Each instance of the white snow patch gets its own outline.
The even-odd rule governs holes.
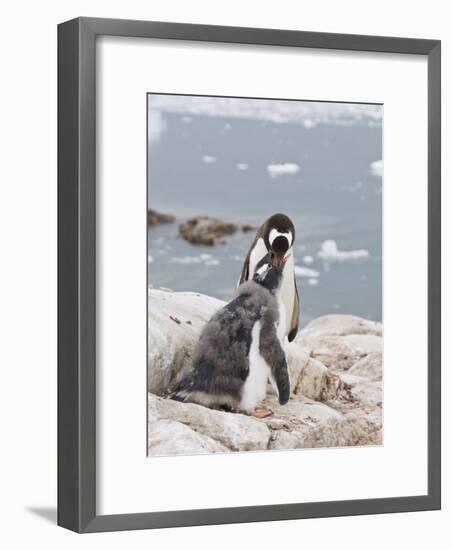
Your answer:
[[[310,255],[305,255],[303,258],[303,262],[307,265],[310,265],[314,262],[314,258]]]
[[[320,274],[319,272],[313,269],[305,267],[299,266],[294,266],[294,271],[296,276],[307,278],[317,278],[321,275]]]
[[[343,251],[339,250],[336,241],[332,240],[327,240],[322,243],[321,248],[318,254],[319,257],[326,261],[337,261],[339,262],[353,260],[364,260],[369,258],[369,252],[364,249],[353,250]]]
[[[208,260],[205,262],[205,266],[218,266],[220,263],[221,262],[217,259],[210,259],[212,260]]]
[[[370,174],[377,177],[382,177],[383,173],[383,162],[382,160],[378,160],[373,162],[369,165]]]
[[[236,167],[238,168],[236,169],[243,171],[248,169],[248,164],[246,163],[237,163]]]
[[[312,278],[308,280],[308,284],[311,286],[317,286],[319,282],[320,281],[316,278]]]
[[[266,167],[271,177],[274,178],[284,175],[293,175],[299,172],[299,165],[295,163],[284,163],[280,164],[271,164]]]

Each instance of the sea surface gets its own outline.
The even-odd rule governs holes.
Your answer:
[[[165,109],[150,94],[148,126],[148,207],[177,216],[176,223],[148,227],[148,280],[150,285],[181,291],[197,291],[228,301],[232,298],[245,256],[254,236],[254,232],[239,232],[226,238],[226,244],[209,247],[189,244],[179,236],[178,224],[193,216],[207,215],[242,224],[261,224],[271,213],[282,212],[291,217],[296,228],[294,251],[297,279],[301,300],[301,325],[320,315],[331,313],[356,314],[369,319],[382,321],[382,122],[359,114],[347,118],[296,116],[280,120],[252,115],[242,118],[235,112],[231,115],[222,110],[207,114],[195,110]]]

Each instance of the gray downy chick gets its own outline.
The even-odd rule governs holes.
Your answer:
[[[280,309],[276,298],[282,279],[284,264],[274,265],[271,255],[267,254],[256,266],[253,280],[240,285],[235,298],[211,318],[202,331],[198,342],[194,349],[192,371],[177,384],[170,395],[172,399],[200,404],[210,408],[244,412],[260,418],[270,415],[271,411],[256,408],[266,395],[268,378],[271,378],[278,391],[280,404],[287,404],[290,392],[290,385],[286,358],[277,329],[280,322]]]

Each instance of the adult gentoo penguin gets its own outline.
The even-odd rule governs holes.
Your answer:
[[[286,404],[289,398],[290,386],[286,357],[277,330],[280,312],[275,294],[279,290],[282,280],[284,263],[273,266],[270,255],[266,255],[256,266],[253,279],[240,286],[234,299],[211,318],[202,331],[198,342],[194,349],[192,369],[174,388],[169,397],[180,401],[196,403],[211,408],[247,413],[258,418],[263,418],[273,413],[266,408],[257,408],[266,395],[268,377],[272,380],[278,391],[280,404]]]
[[[281,286],[277,296],[285,310],[285,330],[289,343],[293,340],[298,332],[300,308],[299,297],[294,270],[293,246],[295,238],[295,228],[290,218],[284,214],[278,213],[269,217],[257,230],[256,236],[246,257],[238,283],[237,287],[249,280],[252,280],[257,266],[262,258],[270,254],[274,265],[278,267],[285,263]]]

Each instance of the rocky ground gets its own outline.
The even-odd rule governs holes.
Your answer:
[[[270,418],[260,420],[244,415],[211,410],[201,406],[164,399],[168,390],[190,367],[192,350],[202,327],[217,309],[225,305],[220,300],[196,293],[168,291],[150,288],[148,296],[149,318],[148,347],[148,456],[182,454],[195,454],[234,451],[368,445],[382,444],[382,324],[349,315],[328,315],[311,321],[286,348],[291,382],[291,398],[285,406],[279,405],[276,393],[269,383],[266,404],[274,413]]]

